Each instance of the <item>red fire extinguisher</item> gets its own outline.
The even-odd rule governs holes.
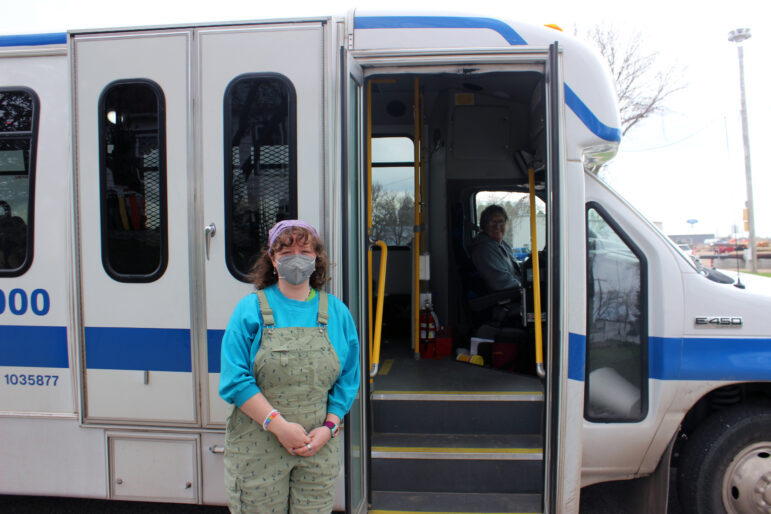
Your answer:
[[[434,358],[436,354],[436,330],[437,324],[436,319],[436,315],[433,311],[431,303],[427,301],[424,307],[420,312],[420,330],[419,335],[421,347],[421,358]]]

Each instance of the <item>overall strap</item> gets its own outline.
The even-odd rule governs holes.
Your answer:
[[[328,311],[328,297],[327,293],[323,291],[319,291],[318,323],[323,326],[327,326],[329,318]]]
[[[276,324],[273,317],[273,313],[271,309],[266,295],[264,290],[255,290],[258,297],[258,302],[260,307],[260,311],[262,315],[265,326],[272,326]]]

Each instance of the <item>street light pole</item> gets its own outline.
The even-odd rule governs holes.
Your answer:
[[[758,268],[757,264],[754,208],[750,156],[749,138],[747,116],[745,93],[744,67],[743,60],[743,42],[751,37],[750,28],[741,28],[729,31],[728,41],[737,43],[739,62],[742,125],[745,167],[747,198],[746,204],[748,221],[749,235],[749,240],[751,259],[751,272],[757,272]]]

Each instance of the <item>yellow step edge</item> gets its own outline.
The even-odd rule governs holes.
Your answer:
[[[542,448],[458,448],[436,447],[405,447],[383,446],[373,446],[370,450],[380,452],[388,452],[439,453],[462,453],[517,454],[536,454],[544,452]]]
[[[412,395],[416,394],[435,395],[505,395],[531,395],[542,394],[542,391],[434,391],[436,390],[428,391],[400,390],[373,390],[373,394],[407,394]]]
[[[368,510],[369,514],[477,514],[479,513],[467,512],[456,512],[448,513],[445,511],[414,511],[392,510]],[[483,513],[486,514],[541,514],[530,512],[532,513],[516,512],[501,512],[499,513]]]

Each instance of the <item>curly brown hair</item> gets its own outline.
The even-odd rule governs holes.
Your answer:
[[[292,246],[295,242],[304,245],[310,242],[316,255],[315,270],[309,280],[312,288],[319,289],[329,280],[329,261],[322,241],[309,230],[305,228],[295,226],[283,230],[276,238],[271,248],[265,248],[255,262],[250,271],[250,280],[257,289],[264,289],[278,282],[278,278],[271,260],[271,255],[279,251],[285,247]]]

